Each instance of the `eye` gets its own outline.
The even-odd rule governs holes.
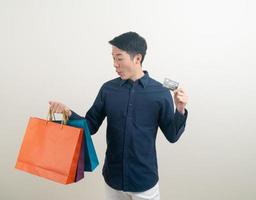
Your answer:
[[[124,59],[122,58],[117,58],[113,57],[113,61],[114,60],[122,61]]]

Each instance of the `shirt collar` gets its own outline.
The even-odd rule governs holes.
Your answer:
[[[139,81],[139,82],[143,87],[144,89],[147,85],[149,80],[149,76],[148,72],[143,70],[144,74],[143,77],[142,77],[139,79],[135,81]],[[133,83],[133,81],[129,79],[127,80],[122,80],[120,77],[120,86],[123,86],[123,84],[129,81],[132,81]]]

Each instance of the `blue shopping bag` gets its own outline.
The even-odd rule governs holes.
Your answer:
[[[83,131],[84,135],[84,160],[85,164],[84,167],[84,171],[93,171],[99,164],[99,163],[96,152],[94,146],[91,136],[90,131],[88,127],[87,121],[84,119],[80,120],[69,120],[67,121],[67,125],[79,128],[81,128],[85,131]],[[61,123],[61,121],[55,121],[53,122]]]

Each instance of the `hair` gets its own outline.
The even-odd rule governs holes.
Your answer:
[[[116,37],[109,41],[110,44],[118,48],[127,52],[130,56],[130,57],[134,58],[135,55],[140,54],[142,55],[141,63],[141,65],[143,61],[146,54],[147,46],[146,40],[138,34],[135,32],[126,32]]]

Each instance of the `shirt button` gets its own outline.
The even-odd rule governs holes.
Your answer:
[[[132,103],[130,103],[129,106],[132,106]]]
[[[132,90],[132,93],[134,93],[134,90]]]

